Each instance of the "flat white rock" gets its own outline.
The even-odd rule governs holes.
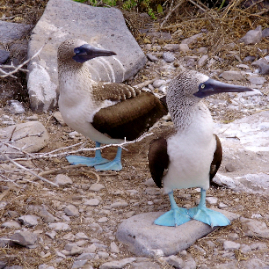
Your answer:
[[[155,225],[153,221],[165,212],[151,212],[149,213],[139,214],[123,221],[118,228],[116,235],[117,239],[128,246],[130,251],[137,255],[148,256],[162,255],[167,256],[174,255],[181,251],[186,249],[195,243],[196,240],[215,230],[216,228],[212,229],[210,226],[196,220],[192,220],[184,224],[177,227],[168,227]],[[231,221],[239,217],[237,214],[231,213],[226,211],[215,209],[215,210],[223,213]]]

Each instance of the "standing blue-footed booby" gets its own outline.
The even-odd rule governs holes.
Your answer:
[[[152,141],[149,151],[149,166],[152,177],[158,187],[164,187],[165,192],[168,193],[172,209],[155,220],[155,224],[166,226],[175,226],[180,225],[192,219],[198,220],[212,226],[225,226],[231,223],[223,214],[206,208],[206,191],[209,187],[211,181],[220,167],[222,156],[222,150],[219,138],[213,134],[213,121],[209,110],[200,99],[211,95],[223,92],[238,92],[251,91],[250,88],[222,83],[212,79],[203,74],[193,71],[188,71],[180,74],[169,83],[166,99],[169,112],[174,123],[174,133],[166,138],[160,138]],[[193,187],[201,187],[201,198],[198,206],[188,210],[184,208],[179,208],[174,200],[173,193],[173,189],[190,188]]]
[[[105,56],[111,56],[117,54],[111,51],[93,47],[81,40],[70,39],[63,42],[58,49],[58,67],[59,89],[60,93],[59,98],[59,109],[65,122],[73,129],[96,142],[96,147],[100,147],[100,143],[109,144],[117,144],[123,142],[124,139],[133,140],[137,138],[145,132],[156,122],[168,112],[165,102],[158,99],[154,94],[140,90],[122,83],[98,82],[92,80],[87,66],[85,62],[96,57]],[[73,164],[85,164],[89,166],[93,166],[98,170],[113,170],[118,171],[122,169],[121,158],[121,148],[118,147],[117,155],[113,161],[102,158],[100,150],[97,150],[94,158],[90,158],[81,156],[67,156],[67,160]]]

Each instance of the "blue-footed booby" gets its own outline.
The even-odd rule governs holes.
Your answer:
[[[217,226],[225,226],[231,223],[223,214],[206,208],[206,191],[209,187],[212,180],[220,166],[222,158],[222,150],[220,141],[217,135],[213,134],[213,121],[209,110],[203,102],[201,102],[202,98],[218,93],[225,92],[238,92],[251,91],[251,89],[246,87],[228,84],[214,80],[203,74],[193,71],[187,71],[180,74],[170,82],[166,98],[167,104],[174,126],[174,130],[173,134],[167,137],[161,137],[151,142],[148,156],[149,160],[149,166],[152,177],[158,187],[164,187],[165,192],[169,195],[171,210],[160,216],[154,223],[158,225],[169,226],[177,226],[194,219],[206,223],[212,227]],[[201,188],[201,196],[199,205],[188,210],[177,206],[173,196],[173,189],[191,188],[192,187],[197,187]]]
[[[73,129],[96,142],[96,147],[99,148],[101,143],[108,144],[117,144],[127,140],[133,140],[139,137],[163,116],[168,113],[165,101],[160,100],[153,94],[122,83],[98,82],[92,80],[87,66],[85,62],[96,57],[117,55],[112,51],[96,48],[81,40],[75,39],[71,39],[63,42],[58,49],[58,60],[59,98],[59,109],[65,122]],[[73,164],[85,164],[89,166],[93,166],[98,170],[113,170],[118,171],[122,169],[121,158],[121,153],[122,149],[118,146],[118,151],[114,160],[110,161],[101,157],[101,150],[97,150],[94,158],[90,158],[81,156],[67,156],[67,160]]]

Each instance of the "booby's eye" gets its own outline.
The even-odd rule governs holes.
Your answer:
[[[203,89],[206,87],[205,84],[201,84],[200,86],[202,90]]]

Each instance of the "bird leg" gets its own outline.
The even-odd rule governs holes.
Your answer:
[[[172,191],[168,193],[170,201],[171,206],[171,210],[165,213],[155,220],[154,222],[156,225],[167,226],[178,226],[187,222],[191,220],[190,216],[188,215],[188,211],[187,209],[178,207],[174,199],[173,192],[174,191]]]
[[[114,159],[114,160],[108,162],[103,164],[98,164],[94,166],[97,171],[108,171],[106,170],[120,171],[122,168],[121,160],[122,148],[120,147],[118,147],[117,153],[115,158]]]
[[[230,224],[230,222],[228,218],[221,213],[210,209],[206,207],[206,190],[205,190],[201,188],[201,196],[199,205],[197,207],[191,208],[188,211],[189,214],[191,218],[200,221],[209,225],[213,228],[215,226],[226,226]]]
[[[74,155],[70,155],[66,157],[69,163],[74,164],[72,165],[83,164],[89,166],[93,166],[102,164],[110,162],[109,161],[108,159],[102,158],[100,149],[97,149],[95,153],[95,157],[91,158],[91,157],[80,156]],[[98,148],[100,147],[100,143],[98,142],[96,142],[96,148]]]

